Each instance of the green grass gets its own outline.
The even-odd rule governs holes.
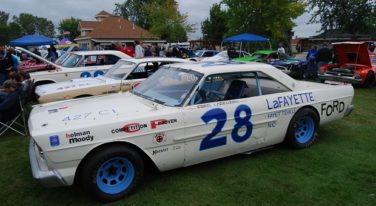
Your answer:
[[[280,146],[250,155],[239,155],[189,167],[161,173],[157,172],[147,174],[144,182],[134,194],[128,198],[107,205],[159,205],[163,206],[172,205],[256,205],[260,206],[267,205],[314,205],[343,206],[347,205],[372,206],[376,205],[376,87],[369,89],[356,89],[354,102],[355,109],[352,115],[339,121],[325,125],[320,128],[319,137],[315,145],[307,149],[301,150],[292,150]],[[6,136],[0,138],[0,205],[101,205],[83,194],[82,190],[78,187],[45,188],[33,180],[28,159],[28,139],[20,136]]]

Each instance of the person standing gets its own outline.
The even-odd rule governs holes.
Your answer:
[[[317,76],[318,70],[316,62],[316,58],[318,50],[317,51],[317,46],[313,45],[312,46],[310,50],[309,50],[307,54],[306,59],[308,61],[307,70],[308,70],[307,73],[304,74],[304,78],[306,78],[312,75],[315,77]]]
[[[51,50],[54,54],[56,58],[56,60],[59,56],[55,47],[53,46],[55,45],[50,45]]]
[[[135,42],[136,45],[135,50],[135,54],[134,58],[143,58],[144,56],[144,50],[141,44],[137,39]]]
[[[11,52],[8,50],[5,55],[4,59],[1,60],[0,69],[0,85],[2,85],[8,78],[9,80],[9,72],[13,71],[12,70],[13,64],[14,64]]]
[[[279,48],[278,46],[277,52],[280,56],[280,54],[285,54],[285,50],[282,43],[279,43]]]
[[[12,66],[12,70],[16,72],[18,72],[19,64],[20,66],[20,61],[19,57],[15,55],[15,50],[12,48],[10,48],[9,51],[11,54],[12,62],[13,62]]]
[[[376,53],[375,47],[375,43],[374,42],[370,42],[368,47],[369,51],[369,53],[374,54],[372,53]]]
[[[331,61],[333,60],[333,58],[332,51],[328,48],[327,44],[324,44],[323,47],[318,50],[316,58],[317,66],[319,70],[321,66],[327,64]]]

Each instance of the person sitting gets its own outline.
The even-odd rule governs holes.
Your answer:
[[[20,90],[17,84],[17,83],[12,80],[6,80],[3,85],[3,89],[6,94],[7,94],[4,99],[0,101],[0,122],[4,123],[11,120],[13,118],[20,113],[20,106],[19,102]]]

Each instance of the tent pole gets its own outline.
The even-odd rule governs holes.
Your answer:
[[[272,50],[272,48],[270,40],[268,40],[270,50]]]
[[[242,46],[242,42],[241,41],[240,48],[239,57],[241,57]]]

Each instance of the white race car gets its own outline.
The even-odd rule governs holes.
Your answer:
[[[229,56],[227,52],[228,51],[223,51],[218,53],[213,56],[209,57],[205,57],[200,60],[203,62],[208,62],[223,61],[227,61],[229,60]],[[235,54],[236,58],[240,57],[253,56],[249,53],[244,51],[236,50],[234,56]]]
[[[36,86],[35,93],[39,103],[44,103],[75,98],[94,96],[105,94],[114,93],[121,91],[127,91],[155,72],[160,66],[173,63],[185,63],[190,61],[178,58],[152,58],[132,59],[124,59],[120,60],[107,71],[103,76],[75,79],[74,79],[57,83]]]
[[[218,63],[192,63],[174,64],[162,67],[130,92],[83,99],[71,100],[35,106],[29,117],[30,142],[29,153],[33,176],[47,186],[71,185],[76,180],[80,180],[84,188],[94,197],[104,201],[113,201],[128,195],[134,190],[143,178],[145,164],[153,164],[161,171],[187,166],[220,158],[239,153],[244,153],[284,142],[294,148],[307,148],[315,142],[320,125],[339,119],[350,114],[353,109],[352,101],[354,93],[352,85],[328,85],[310,82],[297,81],[270,65],[257,63],[216,62]]]
[[[16,47],[20,50],[53,66],[56,69],[47,71],[31,72],[30,74],[31,78],[34,82],[35,87],[36,86],[44,84],[53,83],[79,78],[89,77],[93,76],[94,77],[102,75],[113,65],[120,59],[131,58],[131,57],[119,51],[110,50],[92,51],[82,51],[72,52],[68,54],[68,55],[62,63],[62,65],[58,65],[28,51],[22,48]]]

